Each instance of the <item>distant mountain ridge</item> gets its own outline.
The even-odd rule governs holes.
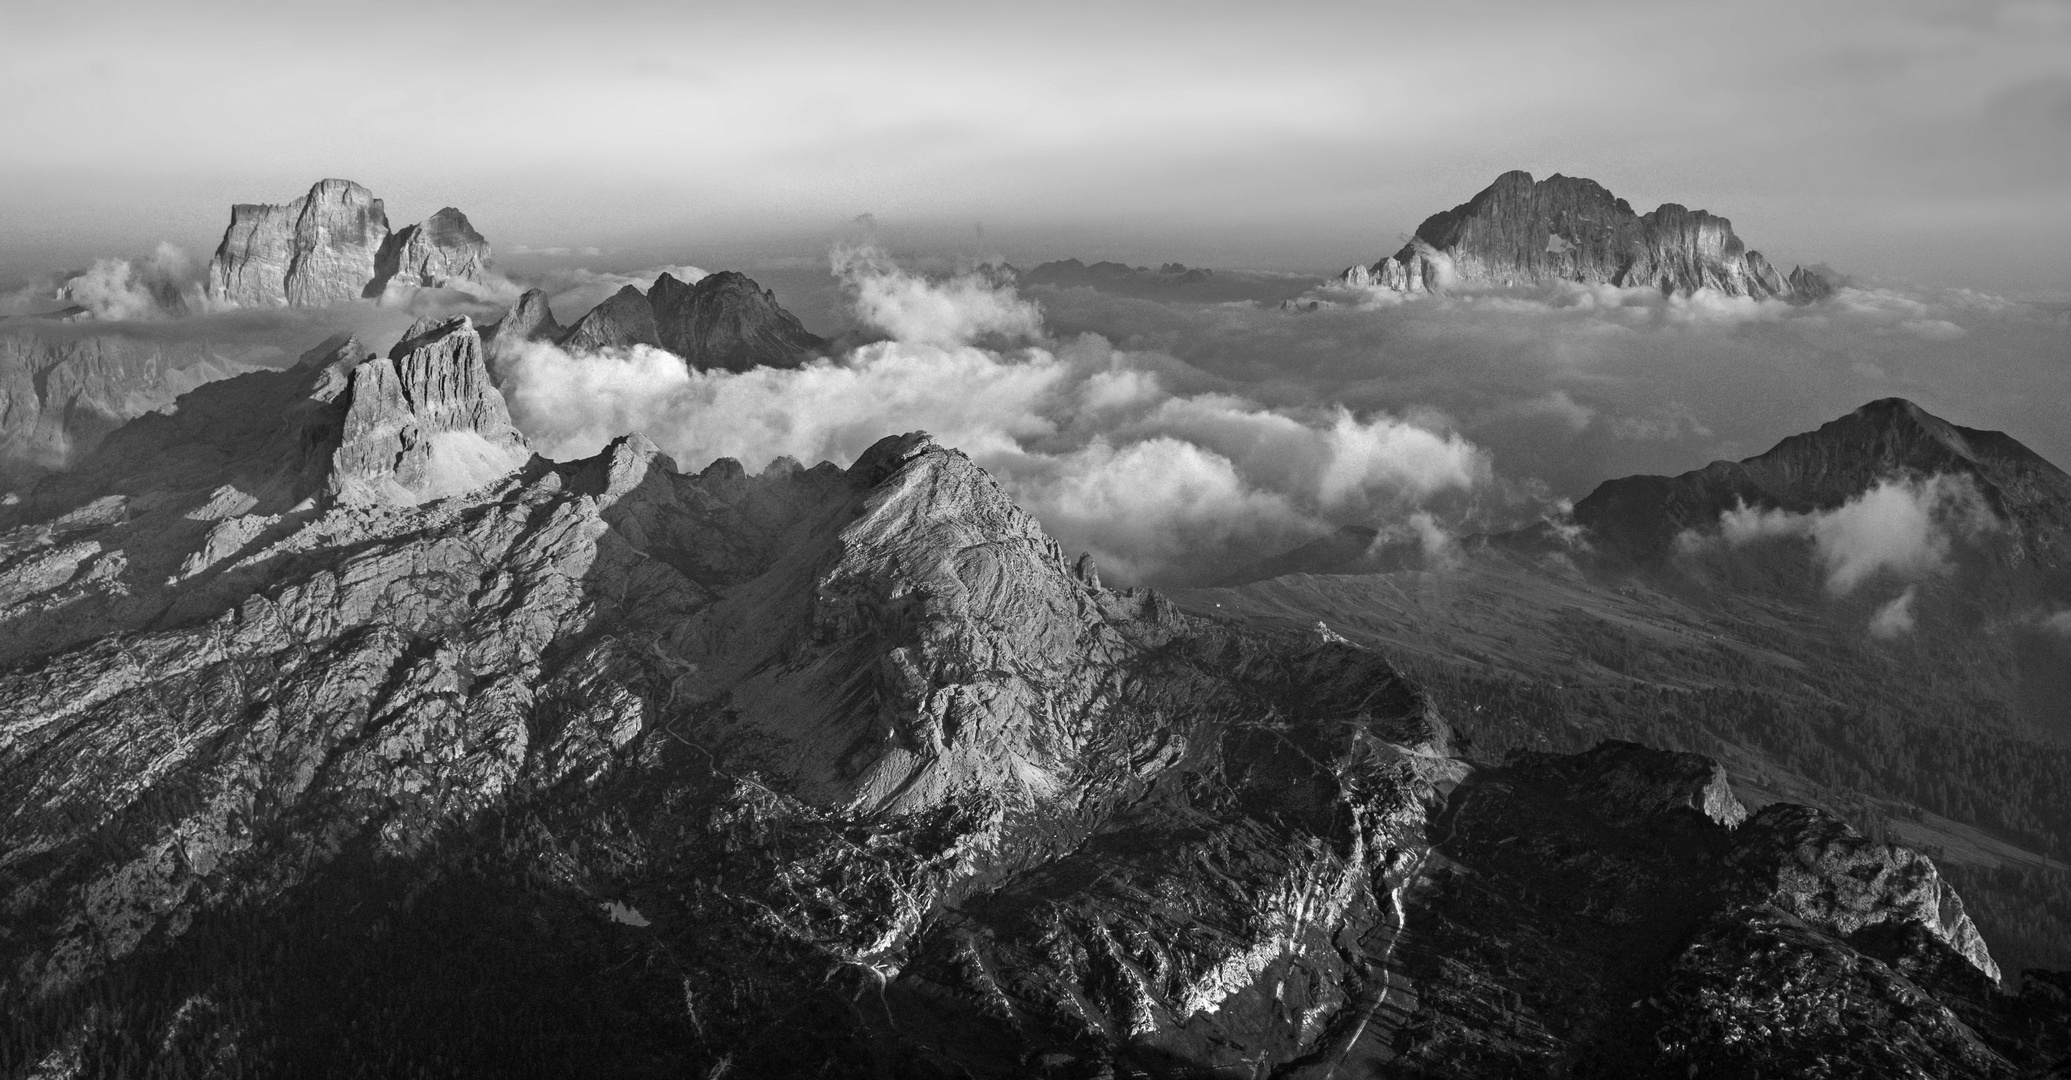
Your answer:
[[[553,314],[544,290],[529,289],[487,333],[492,359],[505,354],[523,341],[548,341],[578,353],[643,345],[664,349],[684,359],[693,370],[747,371],[759,366],[792,367],[828,345],[779,304],[774,294],[740,272],[720,271],[688,284],[665,271],[646,292],[629,284],[564,329]]]
[[[1596,181],[1556,174],[1538,182],[1527,172],[1512,170],[1465,203],[1427,218],[1400,251],[1371,265],[1351,267],[1339,276],[1343,284],[1405,292],[1436,292],[1449,285],[1535,285],[1561,281],[1627,287],[1652,287],[1673,295],[1712,289],[1731,295],[1809,302],[1830,295],[1836,284],[1821,272],[1799,266],[1785,275],[1736,237],[1729,219],[1669,202],[1642,216]]]
[[[286,204],[236,204],[230,223],[208,267],[203,288],[207,299],[220,306],[315,306],[380,297],[391,285],[437,288],[462,280],[482,281],[491,252],[489,243],[456,207],[444,207],[425,222],[391,231],[383,202],[364,187],[347,179],[324,179],[303,196]]]
[[[1720,461],[1674,477],[1640,475],[1607,481],[1575,505],[1575,521],[1587,529],[1593,543],[1643,561],[1662,556],[1682,531],[1716,528],[1722,513],[1742,505],[1798,512],[1833,509],[1885,479],[1953,474],[1970,477],[1993,512],[2013,527],[2026,554],[2044,567],[2071,567],[2071,476],[2005,433],[1958,427],[1899,397],[1876,400],[1811,432],[1787,437],[1766,453],[1737,462]]]

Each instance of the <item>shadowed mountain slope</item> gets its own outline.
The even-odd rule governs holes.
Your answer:
[[[1901,398],[1877,400],[1812,432],[1791,436],[1763,455],[1737,462],[1717,462],[1677,477],[1636,476],[1606,482],[1575,505],[1575,521],[1587,529],[1593,543],[1642,562],[1662,558],[1683,531],[1716,529],[1722,514],[1742,506],[1798,512],[1832,510],[1885,480],[1950,475],[1970,478],[1992,512],[2009,526],[2024,557],[2044,569],[2071,566],[2071,476],[2004,433],[1956,426]]]

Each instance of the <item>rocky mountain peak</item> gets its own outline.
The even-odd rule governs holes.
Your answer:
[[[481,331],[491,366],[506,353],[524,342],[534,341],[558,342],[568,335],[568,330],[559,323],[552,312],[546,293],[540,288],[527,289],[500,320]]]
[[[484,362],[481,340],[467,315],[441,319],[426,317],[413,324],[384,359],[368,358],[350,369],[338,446],[333,454],[328,489],[339,503],[382,502],[406,505],[467,491],[508,474],[531,456],[525,440],[512,425],[505,403],[493,386]]]
[[[489,257],[489,244],[456,208],[447,207],[427,221],[392,233],[382,201],[361,185],[348,180],[328,179],[317,182],[307,194],[287,204],[237,204],[204,280],[205,296],[222,306],[318,306],[381,296],[390,286],[439,287],[461,279],[480,280]]]
[[[378,261],[376,280],[368,285],[370,293],[394,286],[428,288],[443,287],[457,280],[482,280],[490,255],[490,245],[458,208],[444,207],[423,223],[407,226],[390,236]]]
[[[1715,529],[1722,513],[1741,505],[1803,513],[1834,509],[1885,480],[1955,475],[1969,478],[1994,514],[2011,526],[2023,555],[2045,566],[2071,565],[2071,476],[2005,433],[1967,428],[1950,423],[1904,398],[1875,400],[1812,431],[1787,437],[1766,453],[1737,462],[1720,461],[1677,477],[1635,476],[1605,482],[1575,506],[1575,519],[1608,547],[1644,561],[1661,557],[1682,531]]]
[[[628,349],[635,345],[660,346],[654,310],[646,294],[634,285],[627,285],[578,319],[559,344],[575,352],[591,352],[606,349]]]
[[[651,293],[663,347],[683,357],[693,369],[748,370],[758,366],[789,367],[827,343],[809,332],[777,302],[775,294],[739,272],[721,271],[707,275],[687,288],[665,290],[660,279]]]
[[[688,283],[664,271],[645,293],[630,284],[581,317],[559,340],[563,347],[577,352],[642,344],[665,349],[682,358],[692,370],[746,371],[758,366],[795,366],[826,344],[779,304],[774,294],[739,272],[721,271]],[[531,338],[544,337],[552,316],[540,321],[545,297],[533,300],[528,293],[505,317],[506,324],[539,328],[527,332]]]
[[[1410,242],[1389,259],[1347,270],[1340,278],[1348,284],[1407,292],[1439,291],[1447,287],[1536,285],[1557,281],[1651,288],[1682,295],[1709,288],[1734,296],[1812,300],[1828,295],[1833,287],[1820,273],[1800,267],[1782,275],[1757,252],[1747,250],[1725,218],[1669,202],[1642,216],[1596,181],[1556,174],[1540,182],[1524,171],[1511,171],[1465,203],[1425,219]]]

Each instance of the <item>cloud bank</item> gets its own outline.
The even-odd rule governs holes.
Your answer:
[[[1721,515],[1717,537],[1701,537],[1686,532],[1680,542],[1686,550],[1715,542],[1738,548],[1763,541],[1787,538],[1809,540],[1826,577],[1825,585],[1831,596],[1845,596],[1881,572],[1914,579],[1945,570],[1954,541],[1996,529],[1998,522],[1968,476],[1944,474],[1926,478],[1888,479],[1832,510],[1803,513],[1740,506]],[[1885,637],[1912,627],[1911,590],[1879,612],[1871,627]]]
[[[581,356],[535,342],[501,364],[498,376],[516,421],[543,454],[564,459],[593,453],[618,434],[643,431],[689,468],[723,455],[756,471],[779,456],[847,463],[886,433],[919,429],[971,455],[1069,548],[1090,550],[1117,581],[1191,581],[1283,550],[1343,524],[1404,522],[1437,501],[1470,497],[1493,476],[1487,454],[1435,416],[1406,417],[1327,404],[1269,407],[1236,393],[1178,388],[1186,373],[1165,356],[1116,349],[1100,335],[1047,336],[1039,308],[980,271],[931,279],[900,269],[879,251],[837,251],[834,262],[862,322],[889,337],[795,369],[695,373],[667,352],[645,348]]]
[[[2071,423],[2057,404],[2071,393],[2071,322],[2050,305],[2010,301],[1966,290],[1926,290],[1861,283],[1823,302],[1803,306],[1710,294],[1665,297],[1653,290],[1557,285],[1410,296],[1339,289],[1311,293],[1310,299],[1333,299],[1313,311],[1281,310],[1277,303],[1178,304],[1103,294],[1091,289],[1030,288],[1054,334],[1099,333],[1125,350],[1161,352],[1255,401],[1274,407],[1335,400],[1354,410],[1406,415],[1424,407],[1443,411],[1463,435],[1490,452],[1500,477],[1543,483],[1552,495],[1579,500],[1604,479],[1639,473],[1674,474],[1718,460],[1750,457],[1879,397],[1904,396],[1958,424],[2005,430],[2051,460],[2071,463]]]

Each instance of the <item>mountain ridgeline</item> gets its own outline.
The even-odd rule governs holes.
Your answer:
[[[2030,1076],[2071,1055],[2071,980],[2044,971],[2007,979],[1956,891],[1927,856],[1862,834],[1828,811],[1769,798],[1749,807],[1719,761],[1622,742],[1495,761],[1475,755],[1435,697],[1378,652],[1314,621],[1240,617],[1100,584],[971,460],[917,432],[883,438],[847,468],[779,460],[757,476],[725,458],[688,473],[637,434],[586,460],[555,464],[527,453],[488,377],[482,338],[467,319],[423,320],[380,357],[340,337],[292,367],[212,382],[112,433],[86,461],[8,505],[0,545],[0,972],[0,1070],[9,1075],[485,1075],[934,1077],[1688,1075]],[[552,314],[534,297],[498,331],[552,334]],[[643,326],[631,297],[588,325]]]
[[[1348,268],[1338,279],[1346,285],[1414,293],[1442,291],[1449,287],[1540,285],[1557,282],[1648,288],[1685,295],[1709,288],[1729,295],[1811,302],[1832,294],[1836,283],[1822,272],[1798,266],[1785,274],[1741,241],[1726,218],[1668,203],[1642,216],[1595,181],[1556,175],[1537,182],[1528,172],[1511,171],[1461,205],[1428,217],[1398,252],[1375,263]]]
[[[720,271],[688,284],[665,271],[645,293],[629,284],[565,328],[555,318],[543,290],[528,290],[488,333],[492,354],[508,350],[526,341],[546,341],[578,353],[643,345],[664,349],[684,359],[693,370],[746,371],[759,366],[792,368],[829,344],[812,333],[779,304],[774,294],[739,272]]]
[[[2008,527],[2023,561],[2044,569],[2071,570],[2071,476],[2003,432],[1957,427],[1902,398],[1876,400],[1811,432],[1788,437],[1763,455],[1736,462],[1719,461],[1676,477],[1634,476],[1605,482],[1574,506],[1574,518],[1600,548],[1646,563],[1669,555],[1678,535],[1716,529],[1722,515],[1742,506],[1802,513],[1833,510],[1883,481],[1900,478],[1962,477],[1973,485],[1996,520]]]

